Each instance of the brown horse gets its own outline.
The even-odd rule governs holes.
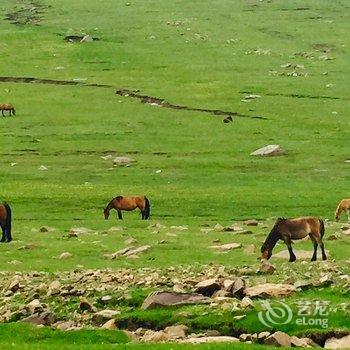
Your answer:
[[[13,105],[12,104],[2,103],[4,104],[0,104],[0,109],[2,113],[3,118],[5,116],[4,111],[9,111],[9,116],[11,116],[11,112],[14,116],[15,114],[15,110]]]
[[[6,203],[0,203],[0,225],[2,229],[2,238],[0,242],[9,242],[12,240],[11,231],[11,217],[12,215],[10,206]]]
[[[262,259],[268,259],[272,256],[272,251],[278,240],[283,240],[287,246],[290,256],[289,262],[293,262],[297,259],[292,249],[292,240],[305,238],[306,236],[310,236],[314,247],[314,252],[311,261],[317,261],[317,248],[319,244],[322,251],[322,259],[325,260],[327,259],[322,239],[325,231],[323,220],[312,217],[303,217],[292,219],[278,218],[275,223],[271,231],[267,237],[261,248]]]
[[[141,212],[142,216],[142,220],[147,220],[150,216],[150,203],[147,197],[143,196],[125,197],[121,196],[117,196],[110,201],[104,210],[104,216],[106,220],[108,219],[110,210],[113,209],[117,210],[118,215],[118,219],[122,220],[122,210],[127,211],[131,211],[137,208],[139,208]]]
[[[346,213],[347,213],[348,220],[350,223],[350,199],[342,199],[338,205],[336,210],[335,213],[335,220],[338,222],[340,218],[340,216],[343,211]]]

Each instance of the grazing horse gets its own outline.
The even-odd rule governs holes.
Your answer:
[[[141,212],[142,216],[142,220],[147,220],[150,216],[150,203],[147,197],[143,196],[128,197],[118,196],[110,201],[104,210],[104,216],[106,220],[108,219],[110,210],[114,208],[118,214],[118,219],[122,220],[122,210],[127,211],[131,211],[137,208],[139,208]]]
[[[2,238],[0,242],[9,242],[12,240],[11,231],[11,210],[10,206],[6,203],[0,203],[0,225],[2,229]]]
[[[13,105],[11,104],[3,103],[5,104],[0,104],[0,109],[2,113],[3,118],[5,116],[4,111],[9,111],[9,116],[11,116],[11,112],[14,116],[15,114],[15,110]]]
[[[322,259],[325,260],[327,259],[322,239],[325,231],[323,220],[312,217],[303,217],[292,219],[278,218],[275,223],[271,231],[267,237],[261,248],[262,259],[268,259],[272,256],[272,251],[278,240],[283,240],[287,246],[290,256],[289,262],[293,262],[297,259],[292,249],[292,240],[304,238],[309,235],[312,241],[314,248],[314,252],[311,261],[317,261],[317,248],[319,244],[322,251]]]
[[[340,218],[340,216],[343,211],[346,213],[347,213],[348,220],[350,223],[350,199],[342,199],[338,205],[336,210],[335,213],[335,220],[338,222]]]

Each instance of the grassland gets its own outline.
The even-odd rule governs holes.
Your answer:
[[[257,254],[245,255],[240,249],[222,255],[209,248],[214,240],[260,245],[276,216],[314,215],[332,220],[335,207],[340,198],[349,197],[349,115],[349,46],[346,38],[350,28],[350,8],[347,1],[308,0],[266,1],[161,1],[92,1],[43,0],[39,2],[3,0],[0,6],[1,19],[11,12],[23,24],[14,24],[4,19],[0,21],[0,77],[30,77],[84,82],[76,86],[0,82],[0,101],[14,103],[17,113],[14,118],[0,118],[1,199],[10,202],[14,212],[13,243],[0,246],[0,265],[2,271],[63,271],[77,268],[164,267],[193,264],[222,264],[229,268],[256,263]],[[110,199],[119,194],[147,194],[152,203],[151,222],[141,222],[137,212],[125,213],[123,223],[103,220],[102,209]],[[114,94],[120,88],[139,90],[141,94],[163,98],[172,103],[198,108],[232,111],[252,117],[263,116],[266,120],[236,116],[231,124],[222,123],[223,117],[208,113],[161,108]],[[127,259],[108,260],[102,256],[124,247],[124,238],[135,237],[139,244],[151,244],[151,250],[135,260]],[[204,234],[200,228],[242,223],[247,218],[261,219],[261,225],[250,235],[233,235],[214,231]],[[325,242],[336,263],[347,264],[350,237],[341,236],[340,240]],[[249,155],[252,151],[268,144],[279,144],[286,152],[285,156],[260,159]],[[137,161],[132,167],[113,167],[112,161],[100,158],[109,154],[130,156]],[[63,40],[65,35],[90,34],[101,39],[88,43],[68,43]],[[67,239],[67,232],[72,226],[90,228],[93,232],[75,239]],[[329,223],[326,234],[340,232],[340,226]],[[179,232],[168,227],[172,225],[188,225],[188,230]],[[48,233],[37,232],[42,225],[54,227],[55,231]],[[72,259],[59,260],[58,256],[65,251],[73,253]],[[242,101],[248,93],[262,96],[249,102]],[[157,231],[147,226],[159,222],[167,227]],[[111,233],[106,230],[117,225],[124,231]],[[310,242],[302,242],[297,248],[310,249]],[[84,83],[111,85],[107,87],[84,86]],[[334,303],[345,301],[343,296],[336,296]],[[29,244],[35,244],[34,249],[23,249]],[[34,11],[36,19],[28,17]],[[39,171],[41,165],[49,170]],[[300,265],[291,268],[298,271]]]

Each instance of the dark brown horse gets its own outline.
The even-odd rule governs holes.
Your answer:
[[[142,220],[147,220],[150,216],[150,203],[147,197],[143,196],[125,197],[121,196],[117,196],[110,201],[104,210],[104,216],[106,220],[108,219],[110,210],[113,209],[117,210],[119,220],[122,220],[122,210],[127,211],[131,211],[137,208],[139,208],[141,212],[142,216]]]
[[[2,231],[2,238],[0,242],[9,242],[12,240],[11,231],[11,217],[12,215],[10,206],[6,203],[0,203],[0,224]]]
[[[300,218],[292,219],[278,218],[275,223],[271,231],[267,237],[261,248],[262,259],[268,259],[272,256],[272,251],[278,240],[283,240],[286,245],[287,245],[290,256],[289,262],[293,262],[297,259],[292,249],[292,240],[296,239],[296,240],[304,238],[308,235],[311,239],[314,247],[314,252],[311,261],[317,261],[317,248],[319,244],[322,252],[322,259],[325,260],[327,259],[322,239],[324,235],[325,229],[323,220],[312,217],[302,217]]]
[[[4,111],[9,111],[9,115],[11,116],[11,112],[14,116],[15,114],[15,110],[13,105],[5,103],[1,104],[0,105],[0,109],[2,113],[3,118],[5,115],[4,116]]]

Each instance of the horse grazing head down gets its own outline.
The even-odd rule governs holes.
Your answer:
[[[272,251],[277,242],[280,238],[280,234],[279,225],[288,219],[282,218],[278,218],[262,246],[261,247],[261,252],[262,254],[261,259],[265,259],[269,260],[270,259],[272,255]]]
[[[104,210],[104,216],[105,220],[108,220],[109,216],[109,211],[106,207]]]

